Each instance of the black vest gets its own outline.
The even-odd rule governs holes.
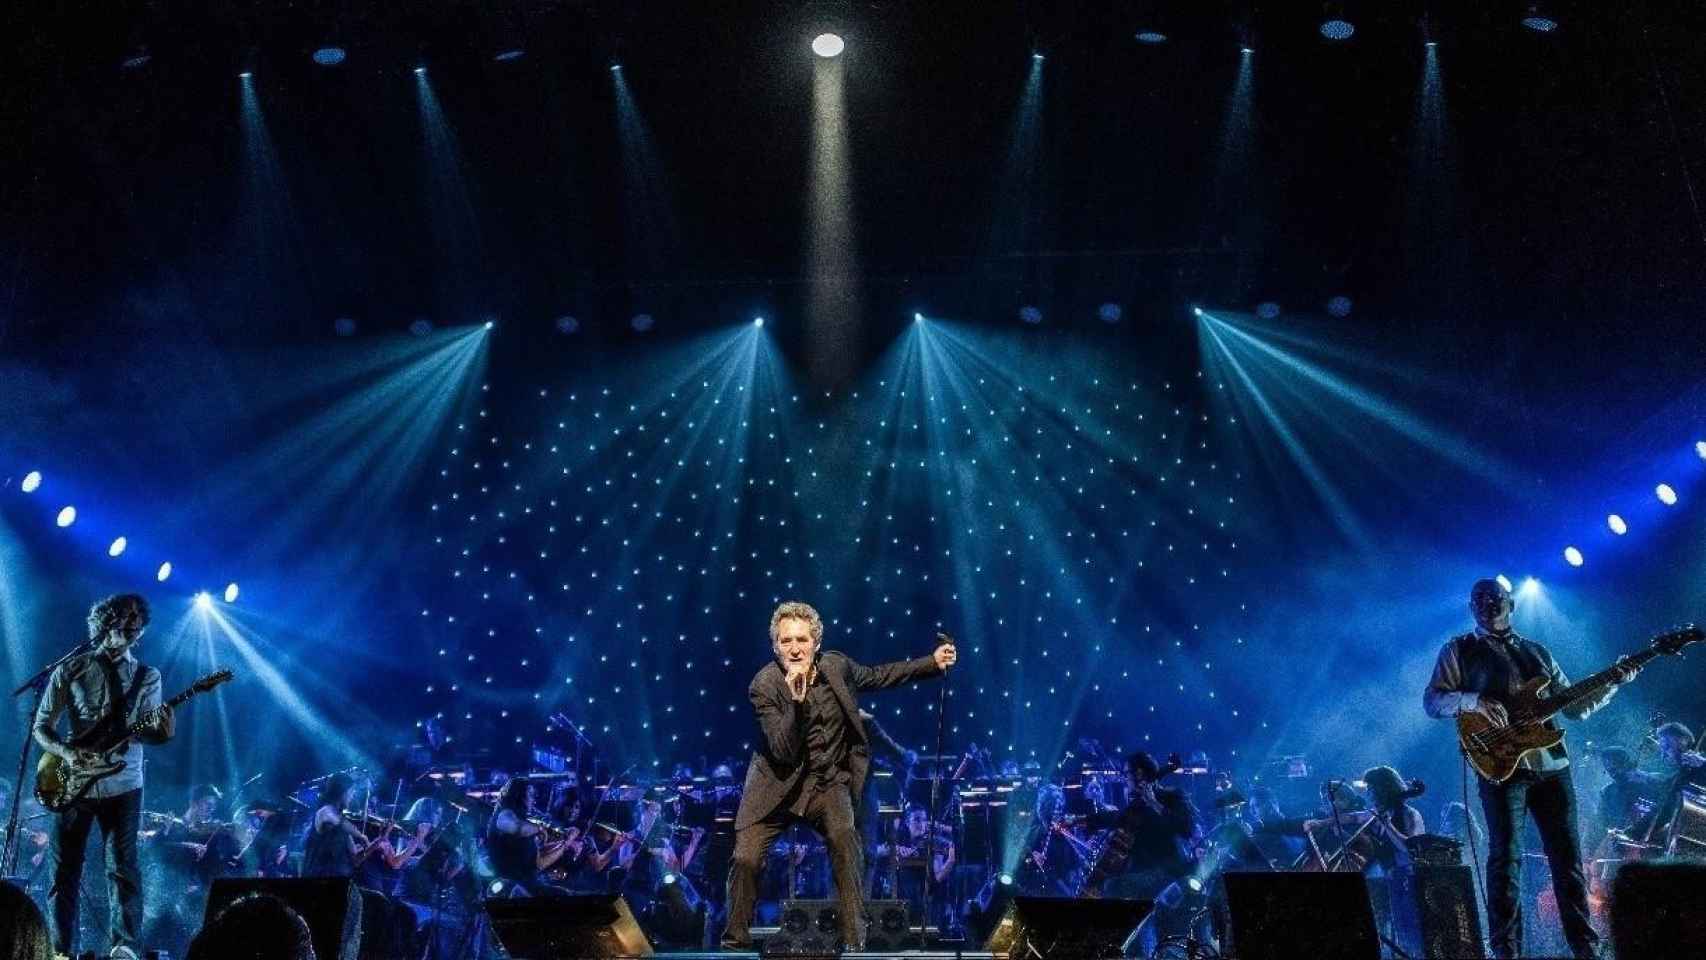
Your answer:
[[[525,887],[538,882],[538,845],[535,838],[518,833],[507,833],[497,829],[495,816],[486,836],[486,846],[493,872],[498,876]]]
[[[1516,634],[1511,635],[1512,642],[1507,645],[1471,632],[1456,639],[1463,690],[1488,695],[1495,699],[1507,699],[1523,681],[1550,676],[1551,656],[1540,644]],[[1566,759],[1568,754],[1561,742],[1546,752],[1555,759]],[[1553,718],[1546,722],[1547,726],[1557,728],[1557,720]]]

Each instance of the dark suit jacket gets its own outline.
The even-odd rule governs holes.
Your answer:
[[[806,771],[806,704],[793,702],[788,690],[783,669],[773,660],[760,670],[749,685],[749,696],[764,739],[751,758],[735,825],[738,831],[769,816],[788,795]],[[859,716],[855,692],[884,689],[940,674],[932,655],[867,667],[836,651],[821,652],[817,664],[821,677],[827,682],[845,714],[850,742],[850,789],[856,810],[862,793],[870,763],[869,737]]]

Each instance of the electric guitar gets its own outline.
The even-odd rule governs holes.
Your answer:
[[[74,740],[69,744],[73,749],[91,751],[100,756],[97,762],[86,764],[70,763],[54,753],[44,753],[37,766],[34,796],[47,809],[55,813],[62,812],[86,796],[95,784],[124,770],[128,762],[114,755],[122,752],[132,738],[154,723],[164,707],[175,707],[232,679],[234,674],[228,669],[222,669],[197,680],[188,688],[168,700],[162,707],[148,712],[113,738],[100,743],[91,743]]]
[[[1690,624],[1654,637],[1647,648],[1622,661],[1561,690],[1547,694],[1548,678],[1538,677],[1523,682],[1510,697],[1499,700],[1508,713],[1508,726],[1498,729],[1480,713],[1464,712],[1456,717],[1461,750],[1471,765],[1485,779],[1499,784],[1511,778],[1526,754],[1558,745],[1565,735],[1562,729],[1549,721],[1557,713],[1577,703],[1595,699],[1614,683],[1622,667],[1639,668],[1661,655],[1677,655],[1688,646],[1706,638],[1706,632],[1696,625]]]

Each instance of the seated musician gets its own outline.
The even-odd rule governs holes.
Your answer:
[[[1065,797],[1061,786],[1050,782],[1039,785],[1035,802],[1034,817],[1024,848],[1026,852],[1016,871],[1015,880],[1021,892],[1031,895],[1050,896],[1073,896],[1082,876],[1084,843],[1064,825]]]
[[[1609,781],[1600,791],[1597,812],[1597,828],[1591,836],[1597,840],[1604,838],[1607,832],[1613,830],[1628,830],[1641,815],[1641,802],[1651,800],[1653,794],[1664,787],[1667,778],[1639,770],[1635,755],[1623,747],[1608,747],[1599,751],[1598,757]]]
[[[1657,788],[1654,792],[1655,803],[1649,816],[1636,826],[1637,838],[1649,843],[1664,843],[1670,826],[1677,812],[1685,788],[1706,786],[1706,756],[1693,749],[1695,738],[1690,729],[1681,723],[1671,722],[1659,727],[1654,733],[1658,746],[1658,753],[1664,769],[1656,775]]]
[[[541,878],[542,872],[551,868],[568,850],[569,837],[540,845],[546,829],[529,818],[535,813],[536,789],[525,777],[515,777],[506,782],[499,795],[497,810],[488,826],[486,845],[492,868],[497,877],[520,889],[518,896],[567,895],[567,890],[545,884]]]
[[[345,816],[344,811],[355,783],[347,774],[339,773],[331,776],[320,789],[317,809],[308,826],[303,846],[302,877],[349,877],[354,875],[357,854],[366,848],[367,839],[361,828]]]
[[[898,835],[875,847],[880,868],[877,878],[887,897],[908,900],[917,910],[922,910],[925,884],[924,864],[931,841],[931,826],[926,808],[915,803],[908,807]],[[956,857],[955,848],[949,837],[945,836],[946,826],[938,823],[930,882],[934,890],[930,923],[944,929],[948,916],[948,899],[943,893],[943,886],[952,872]]]
[[[1366,783],[1373,813],[1384,817],[1398,835],[1407,838],[1425,833],[1424,818],[1420,811],[1408,802],[1409,798],[1420,794],[1411,792],[1411,784],[1403,779],[1395,768],[1388,766],[1376,766],[1364,772],[1362,780]]]
[[[1112,829],[1119,831],[1110,839],[1100,861],[1092,871],[1088,883],[1101,889],[1086,892],[1150,899],[1173,882],[1190,875],[1194,866],[1186,852],[1197,830],[1197,810],[1183,791],[1158,784],[1159,764],[1149,753],[1138,751],[1125,758],[1130,782],[1130,800],[1123,810],[1093,812],[1084,821],[1089,830]]]

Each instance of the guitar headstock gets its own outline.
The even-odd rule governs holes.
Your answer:
[[[1706,639],[1706,631],[1696,624],[1688,624],[1655,636],[1652,641],[1652,647],[1660,653],[1668,655],[1676,655],[1688,646]]]
[[[233,679],[235,674],[229,669],[222,669],[202,677],[195,681],[192,685],[192,689],[198,694],[207,692]]]

